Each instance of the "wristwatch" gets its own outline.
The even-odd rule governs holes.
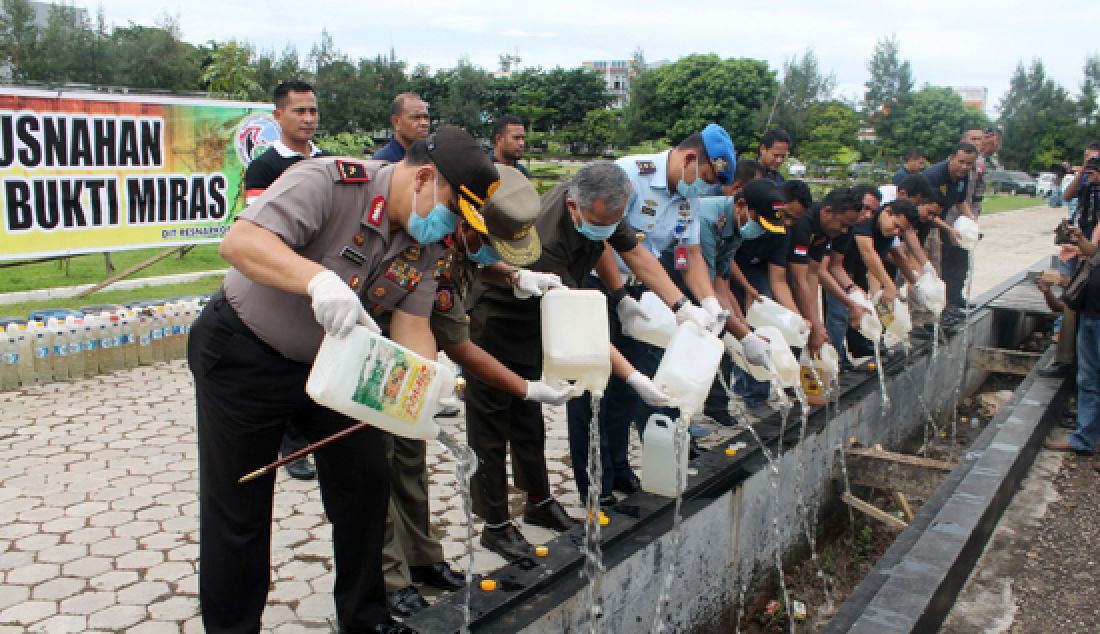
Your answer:
[[[625,287],[620,287],[617,289],[606,292],[611,308],[616,308],[623,298],[627,295],[627,291]]]
[[[675,313],[677,312],[689,301],[686,295],[684,295],[674,303],[671,307],[672,312]]]

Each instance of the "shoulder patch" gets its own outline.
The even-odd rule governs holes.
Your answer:
[[[386,204],[386,199],[382,196],[377,196],[371,203],[369,213],[367,217],[367,222],[374,227],[379,227],[381,224]]]
[[[340,182],[347,183],[367,183],[370,179],[364,164],[360,162],[342,159],[338,159],[334,160],[340,175]]]
[[[656,173],[656,164],[651,160],[636,160],[635,162],[638,169],[638,173],[642,175],[648,175]]]

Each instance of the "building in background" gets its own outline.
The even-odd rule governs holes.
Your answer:
[[[622,109],[628,101],[630,84],[632,79],[637,75],[633,60],[606,60],[584,61],[580,66],[600,75],[604,79],[608,95],[613,98],[609,106],[615,109]]]
[[[960,87],[956,86],[951,88],[959,95],[962,100],[964,105],[975,109],[981,112],[985,112],[988,99],[988,88],[982,87]]]

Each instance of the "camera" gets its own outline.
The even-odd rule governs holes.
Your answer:
[[[1056,228],[1055,231],[1055,244],[1059,245],[1064,244],[1071,244],[1075,242],[1072,235],[1072,226],[1068,220],[1062,220]]]

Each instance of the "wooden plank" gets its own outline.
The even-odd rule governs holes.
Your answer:
[[[854,508],[896,530],[904,530],[908,525],[908,523],[846,492],[841,495],[842,501]]]
[[[903,491],[924,498],[930,497],[944,476],[955,467],[952,463],[892,452],[865,448],[852,448],[845,451],[849,482],[853,485],[867,486],[896,491]],[[843,477],[835,473],[835,477]]]
[[[896,502],[903,513],[907,522],[911,522],[915,515],[909,503],[907,495],[903,492],[899,491],[895,491],[893,495]]]
[[[970,348],[968,355],[971,367],[995,372],[1019,375],[1023,376],[1028,374],[1041,357],[1041,353],[1024,352],[1017,350],[974,346]]]
[[[77,297],[85,297],[152,265],[186,248],[185,246],[170,248],[142,262],[137,263],[120,272],[110,276],[105,280],[78,294]]]

